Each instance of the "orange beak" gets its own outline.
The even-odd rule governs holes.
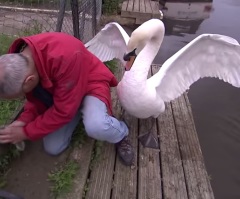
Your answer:
[[[126,62],[125,70],[128,71],[130,70],[136,58],[137,57],[133,55],[133,56],[128,57],[130,58],[130,60]]]
[[[124,55],[123,59],[126,61],[125,70],[128,71],[130,70],[137,56],[135,52],[136,51],[136,47],[132,52],[125,54]]]

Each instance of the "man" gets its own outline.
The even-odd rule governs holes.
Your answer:
[[[24,107],[24,111],[17,120],[3,130],[0,130],[0,143],[16,143],[28,139],[33,141],[42,138],[45,150],[50,154],[55,155],[59,154],[67,148],[71,140],[72,134],[80,119],[82,118],[86,133],[92,138],[116,144],[117,150],[120,157],[126,165],[131,165],[134,158],[134,154],[133,149],[127,138],[128,134],[128,128],[124,122],[116,119],[112,115],[110,87],[117,86],[117,80],[107,67],[95,56],[86,49],[82,42],[72,36],[62,33],[51,33],[44,33],[18,39],[14,41],[9,50],[8,54],[0,56],[0,98],[5,99],[12,99],[25,95],[27,100]]]

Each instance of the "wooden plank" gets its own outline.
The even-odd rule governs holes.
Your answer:
[[[138,198],[141,199],[156,198],[160,199],[162,198],[162,194],[160,170],[160,162],[159,158],[160,156],[159,154],[160,150],[145,148],[139,143],[139,164],[138,185]],[[156,137],[158,137],[157,132],[157,128],[156,119],[152,118],[147,118],[149,119],[140,120],[139,122],[140,126],[139,131],[139,135],[141,135],[145,133],[148,133],[150,129]],[[150,77],[152,72],[151,71],[151,67],[148,74],[148,77]]]
[[[155,18],[160,19],[161,15],[159,11],[160,7],[159,4],[160,3],[156,1],[152,1],[150,0],[150,3],[152,11],[152,18]]]
[[[113,186],[113,182],[114,168],[116,153],[114,144],[106,143],[105,142],[103,148],[101,151],[101,155],[99,159],[92,169],[91,176],[89,180],[89,189],[86,196],[86,199],[94,199],[92,198],[106,199],[110,198],[112,186]],[[121,115],[121,107],[118,101],[117,93],[116,92],[116,88],[112,88],[111,91],[113,115],[118,119]],[[115,73],[116,79],[120,80],[122,76],[122,72],[121,70],[122,66],[119,65],[116,72]]]
[[[116,161],[114,176],[113,185],[112,195],[112,199],[136,199],[137,197],[137,171],[136,167],[130,167],[123,165],[117,156]],[[134,165],[136,166],[137,164],[137,149],[138,145],[137,144],[138,124],[138,120],[135,118],[124,112],[122,114],[119,109],[121,107],[119,102],[117,98],[118,109],[116,114],[119,118],[121,114],[125,121],[129,127],[129,137],[133,146],[135,150],[135,156]],[[117,78],[119,80],[121,79],[123,72],[123,67],[118,67]]]
[[[123,11],[127,11],[128,1],[124,1],[122,4],[121,10]]]
[[[83,145],[81,149],[80,149],[77,147],[74,148],[73,151],[70,156],[70,160],[73,160],[78,163],[80,168],[77,172],[73,182],[72,191],[69,193],[65,195],[58,198],[59,199],[64,199],[83,198],[84,194],[84,192],[85,184],[87,180],[88,174],[91,158],[92,149],[93,149],[94,140],[90,138],[87,138]]]
[[[147,199],[152,198],[161,199],[162,197],[162,190],[161,186],[162,186],[160,173],[160,169],[159,150],[147,148],[143,148],[143,147],[140,143],[139,146],[139,164],[138,185],[138,199]],[[151,118],[144,120],[140,120],[140,126],[139,133],[140,135],[147,132],[151,127],[153,125],[152,131],[154,132],[155,136],[157,136],[157,130],[156,119],[152,118]]]
[[[143,0],[141,1],[145,1],[145,7],[146,13],[150,13],[152,16],[152,8],[150,2],[152,0]]]
[[[134,0],[128,0],[128,2],[127,11],[132,12],[133,12],[134,8]]]
[[[139,13],[140,11],[140,1],[142,0],[134,0],[133,12]]]
[[[145,13],[146,12],[145,1],[146,0],[140,0],[140,11],[141,13]]]
[[[133,146],[135,150],[135,154],[134,167],[129,167],[122,164],[122,163],[117,156],[116,162],[114,179],[112,195],[112,199],[121,199],[125,198],[130,199],[136,199],[137,197],[137,156],[138,151],[137,153],[138,144],[137,146],[138,121],[136,118],[132,117],[126,113],[124,113],[124,119],[128,125],[129,127],[129,137]]]
[[[188,198],[187,191],[182,163],[179,146],[173,117],[172,112],[171,104],[166,102],[166,110],[158,118],[158,131],[160,140],[161,166],[162,169],[163,193],[164,198],[171,198],[184,199]],[[153,65],[152,69],[153,75],[160,69],[160,65]]]
[[[179,141],[182,159],[188,191],[188,195],[190,199],[194,198],[210,199],[214,198],[212,190],[206,170],[200,146],[193,122],[192,123],[191,113],[187,107],[184,95],[183,95],[172,102],[173,112]]]
[[[121,16],[124,17],[135,18],[135,14],[133,12],[133,6],[134,0],[127,0],[129,1],[124,1],[122,5],[121,12]]]
[[[113,175],[114,171],[115,155],[114,145],[105,142],[100,152],[101,153],[97,160],[94,164],[91,173],[89,181],[87,195],[86,194],[86,199],[91,199],[95,198],[102,199],[109,199],[110,197],[111,192]]]

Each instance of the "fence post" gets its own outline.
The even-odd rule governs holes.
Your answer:
[[[92,32],[93,36],[97,35],[96,34],[97,24],[97,5],[96,1],[98,0],[92,0],[93,6],[92,21],[92,27],[93,25]]]
[[[79,0],[71,0],[72,17],[73,25],[74,37],[78,38],[79,39],[80,39],[79,28],[79,13],[78,8],[79,10],[78,1]]]
[[[58,15],[56,28],[56,32],[61,32],[62,28],[63,20],[65,12],[66,2],[66,0],[60,0],[60,6]]]
[[[82,0],[79,7],[80,7],[79,13],[81,17],[80,20],[80,28],[79,26],[80,30],[80,38],[83,42],[84,38],[85,24],[86,12],[88,8],[87,6],[88,0]]]

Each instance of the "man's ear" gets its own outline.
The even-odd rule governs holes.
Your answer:
[[[28,75],[30,76],[26,76],[28,77],[24,80],[22,88],[24,93],[28,92],[33,89],[35,83],[37,78],[36,75]]]
[[[32,82],[34,82],[35,78],[36,79],[35,75],[31,75],[29,76],[25,79],[24,84],[28,84]]]

